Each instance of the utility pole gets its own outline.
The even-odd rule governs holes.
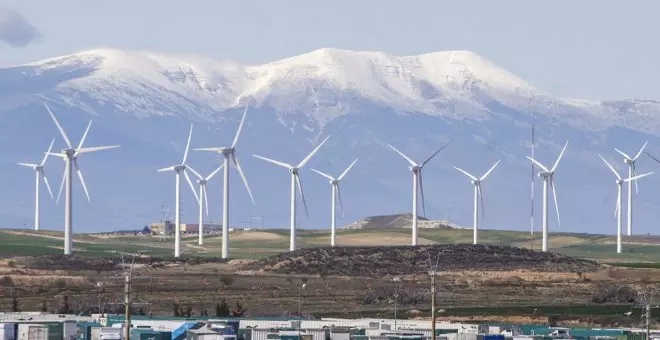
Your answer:
[[[396,332],[397,328],[397,302],[399,295],[399,282],[401,281],[400,277],[393,277],[392,279],[395,283],[396,289],[395,287],[394,304],[394,329]]]
[[[430,252],[427,252],[429,263],[429,272],[428,272],[431,277],[431,316],[432,328],[431,326],[432,332],[431,339],[436,340],[436,308],[437,310],[436,301],[437,292],[436,289],[436,282],[437,270],[439,259],[440,253],[439,251],[436,257],[435,266],[432,265]]]
[[[123,300],[125,316],[125,320],[123,336],[123,340],[130,340],[131,318],[131,308],[137,305],[142,306],[150,304],[143,302],[134,302],[133,297],[132,282],[136,279],[133,275],[133,270],[135,262],[135,257],[141,255],[142,251],[129,254],[132,256],[131,263],[128,265],[124,257],[124,253],[120,251],[116,251],[113,253],[119,253],[122,261],[122,273],[116,273],[116,276],[105,279],[109,282],[114,281],[116,282],[123,281]],[[113,305],[117,306],[122,304],[118,298]],[[137,279],[150,279],[150,277],[139,276]]]
[[[645,321],[646,336],[646,340],[650,340],[651,312],[651,306],[653,302],[653,296],[655,295],[655,291],[652,289],[644,289],[639,293],[641,302],[643,305],[645,311],[644,315]]]

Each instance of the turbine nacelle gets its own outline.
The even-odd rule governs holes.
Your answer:
[[[419,165],[413,165],[409,167],[410,171],[415,172],[413,173],[417,173],[423,168]]]
[[[555,173],[553,172],[539,172],[538,175],[540,178],[546,178],[550,177]]]

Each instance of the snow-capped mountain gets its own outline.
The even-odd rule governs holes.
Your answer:
[[[562,224],[551,223],[551,230],[614,233],[614,177],[595,154],[601,152],[625,170],[622,160],[613,153],[614,146],[633,154],[648,139],[650,153],[659,150],[660,102],[636,100],[597,101],[557,98],[469,51],[449,51],[402,57],[380,52],[360,52],[327,48],[262,65],[249,65],[185,55],[169,55],[108,49],[91,50],[0,70],[0,161],[0,168],[6,175],[0,193],[1,213],[10,216],[2,227],[31,226],[33,206],[33,174],[13,163],[38,160],[54,136],[60,148],[64,143],[41,103],[47,100],[76,144],[89,118],[95,120],[85,145],[122,144],[120,149],[81,156],[80,162],[92,194],[92,204],[86,202],[77,182],[75,186],[74,229],[88,231],[139,227],[160,218],[161,204],[173,209],[174,177],[154,170],[180,162],[189,124],[194,122],[193,148],[230,144],[244,105],[251,106],[238,152],[258,203],[253,208],[237,175],[232,173],[232,225],[245,225],[251,217],[264,216],[267,227],[285,226],[288,219],[288,178],[286,171],[251,157],[253,153],[295,164],[327,134],[333,137],[308,166],[327,172],[339,172],[357,156],[361,159],[342,185],[347,223],[364,216],[409,211],[411,204],[410,174],[403,159],[382,145],[389,142],[419,161],[449,140],[452,144],[424,169],[427,216],[438,218],[450,217],[453,222],[470,226],[472,205],[470,181],[452,168],[456,165],[479,174],[500,158],[503,163],[484,184],[486,217],[482,220],[482,228],[529,229],[531,164],[524,157],[530,154],[531,124],[536,125],[537,157],[543,162],[552,163],[566,139],[571,141],[556,176]],[[329,224],[330,185],[323,178],[307,170],[302,175],[310,211],[309,219],[301,218],[302,228],[323,228]],[[652,175],[640,182],[640,193],[636,198],[636,232],[653,232],[653,207],[659,203],[652,190],[660,181]],[[61,229],[63,206],[44,202],[42,224]],[[191,151],[190,165],[201,173],[212,170],[218,157]],[[211,219],[219,220],[221,182],[210,185]],[[56,194],[62,170],[61,159],[50,159],[46,169]],[[184,192],[184,222],[196,222],[196,203],[189,192]],[[640,172],[658,167],[646,157],[637,164]],[[537,179],[535,215],[540,216],[540,183]]]

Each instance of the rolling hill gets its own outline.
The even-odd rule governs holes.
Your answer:
[[[660,237],[624,237],[623,254],[616,254],[615,237],[603,235],[564,233],[555,233],[550,236],[550,252],[606,262],[647,263],[660,262]],[[156,236],[113,236],[94,234],[76,234],[74,240],[74,251],[77,256],[88,257],[112,257],[114,252],[119,251],[127,252],[144,251],[155,256],[170,257],[173,252],[173,238]],[[61,232],[36,232],[28,230],[0,230],[0,236],[3,246],[0,250],[0,256],[5,257],[50,254],[61,254],[63,242]],[[231,234],[232,258],[258,259],[288,251],[288,230],[263,230],[237,231]],[[339,230],[337,234],[338,245],[352,247],[391,246],[404,246],[409,244],[410,236],[410,229],[387,229],[383,230]],[[527,232],[484,230],[479,234],[482,244],[497,246],[510,246],[540,250],[540,234],[531,235]],[[420,244],[469,244],[472,240],[472,231],[468,229],[420,229]],[[204,246],[197,245],[197,236],[188,236],[183,239],[183,256],[220,257],[221,238],[217,236],[206,237]],[[329,232],[318,230],[298,230],[298,243],[300,247],[309,248],[326,247],[329,243]]]

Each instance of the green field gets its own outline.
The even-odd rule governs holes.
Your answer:
[[[660,238],[638,236],[630,238],[624,237],[624,254],[615,254],[614,236],[571,233],[553,233],[550,237],[550,245],[551,251],[572,256],[594,259],[616,265],[643,268],[653,268],[660,267]],[[115,251],[131,252],[141,250],[156,256],[170,256],[173,251],[173,237],[148,236],[112,236],[92,234],[76,234],[74,238],[74,252],[80,256],[106,257]],[[61,254],[63,244],[62,233],[57,231],[0,230],[0,257],[51,254]],[[289,250],[288,230],[268,230],[234,231],[230,236],[232,240],[231,248],[232,258],[259,258]],[[410,229],[388,229],[386,230],[341,230],[337,232],[338,245],[355,246],[409,245]],[[541,237],[539,233],[532,235],[526,232],[491,230],[481,230],[479,236],[481,244],[506,245],[536,249],[540,249]],[[445,244],[472,243],[472,231],[467,229],[420,229],[420,244]],[[197,244],[197,236],[187,236],[183,238],[183,253],[204,257],[216,257],[220,255],[221,239],[218,235],[205,236],[205,243],[202,247]],[[329,232],[321,230],[299,230],[297,243],[299,247],[323,247],[329,244]]]

